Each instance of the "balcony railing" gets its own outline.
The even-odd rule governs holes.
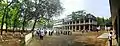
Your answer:
[[[86,23],[82,23],[72,24],[63,24],[64,26],[75,25],[80,25],[91,24],[97,25],[97,23],[96,22],[88,23],[90,22]]]

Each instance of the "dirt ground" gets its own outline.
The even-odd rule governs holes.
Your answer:
[[[88,33],[75,32],[71,35],[67,35],[53,36],[45,36],[43,40],[41,40],[37,37],[34,37],[30,44],[27,45],[30,46],[104,46],[107,40],[108,39],[97,39],[97,37],[101,35],[101,34],[105,32],[103,31],[99,31],[101,32],[86,32]]]
[[[101,34],[105,32],[102,31],[100,32],[91,32],[87,33],[82,36],[75,36],[75,40],[74,41],[79,43],[80,42],[86,43],[86,45],[84,46],[105,46],[105,44],[107,40],[108,39],[98,39],[97,37],[101,35]],[[75,45],[77,46],[77,44]]]
[[[0,46],[20,46],[21,39],[25,37],[18,32],[15,32],[13,35],[13,32],[7,32],[6,34],[4,31],[2,35],[0,35]]]

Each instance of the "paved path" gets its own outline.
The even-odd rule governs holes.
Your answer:
[[[104,33],[98,37],[96,38],[108,38],[109,33]],[[117,45],[117,42],[115,38],[115,35],[113,35],[112,39],[113,37],[112,41],[112,45],[115,45],[113,46]],[[106,46],[109,46],[109,41],[107,41]]]
[[[96,38],[108,38],[109,33],[104,33],[98,37]]]

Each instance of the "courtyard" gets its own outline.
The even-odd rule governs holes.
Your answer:
[[[79,32],[73,32],[73,34],[71,35],[62,35],[62,34],[58,36],[55,35],[51,36],[45,36],[43,40],[40,40],[39,37],[36,36],[32,38],[34,39],[26,46],[105,46],[107,41],[107,39],[105,38],[101,39],[97,38],[99,36],[104,33],[108,33],[105,31],[100,31],[98,32],[87,32],[83,33]]]

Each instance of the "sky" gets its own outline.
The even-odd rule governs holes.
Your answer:
[[[61,2],[61,6],[62,4],[63,8],[65,8],[63,12],[60,17],[56,17],[59,19],[65,18],[65,17],[73,12],[73,11],[86,10],[87,13],[90,13],[97,17],[101,17],[108,18],[112,15],[110,13],[109,0],[60,0]]]

